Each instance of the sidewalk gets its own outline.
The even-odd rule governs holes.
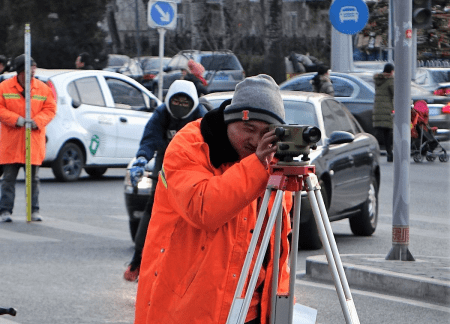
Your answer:
[[[393,261],[385,260],[385,255],[371,254],[344,254],[340,256],[342,261],[350,288],[356,288],[376,291],[400,296],[408,298],[414,298],[430,302],[446,305],[450,305],[450,258],[425,256],[414,256],[416,261]],[[328,267],[328,263],[325,255],[319,255],[317,256],[311,256],[306,259],[306,278],[321,281],[333,281]]]

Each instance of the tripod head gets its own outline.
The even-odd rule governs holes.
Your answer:
[[[301,161],[309,161],[309,154],[311,149],[316,149],[317,147],[316,143],[321,140],[321,132],[319,128],[314,126],[298,125],[293,124],[289,125],[277,124],[273,124],[269,126],[269,130],[275,129],[275,134],[279,140],[275,143],[278,147],[275,157],[276,157],[283,162],[293,162],[293,158],[302,155]]]

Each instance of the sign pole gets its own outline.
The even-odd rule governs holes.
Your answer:
[[[159,69],[158,90],[158,97],[162,102],[163,100],[163,65],[164,49],[165,35],[166,29],[164,28],[158,28],[159,36],[159,54],[160,64]]]
[[[163,68],[164,46],[164,41],[166,30],[168,29],[172,30],[176,28],[177,16],[177,4],[172,1],[157,1],[149,0],[147,21],[149,28],[157,28],[159,33],[159,56],[160,62],[158,78],[158,94],[155,93],[162,102],[163,100],[163,88],[164,84],[163,79]]]
[[[31,157],[31,102],[30,98],[31,82],[31,75],[30,71],[31,65],[31,43],[30,24],[26,23],[25,26],[25,94],[26,105],[25,128],[25,146],[26,150],[25,155],[26,191],[26,218],[27,222],[31,222],[32,204],[32,192]]]
[[[412,23],[412,1],[394,1],[394,58],[395,66],[394,87],[395,91],[394,98],[394,107],[395,111],[393,132],[394,176],[393,205],[392,232],[392,247],[385,259],[388,260],[415,261],[409,250],[409,205],[410,201],[409,188],[409,179],[411,132],[410,128],[411,112],[411,67],[413,38]]]

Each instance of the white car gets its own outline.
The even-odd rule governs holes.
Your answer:
[[[359,14],[356,7],[352,6],[346,6],[342,7],[339,13],[339,18],[341,23],[343,23],[345,21],[353,20],[356,22],[358,21],[359,15]]]
[[[37,69],[35,76],[46,83],[53,89],[57,105],[57,112],[55,118],[48,124],[46,132],[46,154],[42,167],[51,167],[56,178],[61,181],[74,181],[78,179],[83,168],[91,177],[101,177],[109,167],[125,167],[137,152],[144,128],[154,110],[161,102],[146,88],[131,78],[115,72],[95,70],[53,70]]]

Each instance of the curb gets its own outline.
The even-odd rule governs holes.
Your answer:
[[[450,304],[450,282],[431,278],[426,278],[419,276],[384,270],[362,265],[353,264],[348,262],[342,261],[342,262],[349,286],[361,287],[367,289],[372,289],[376,291],[397,295],[408,298],[415,298],[431,302],[442,304]],[[317,256],[311,256],[306,259],[306,276],[312,279],[333,282],[325,255],[319,255]],[[385,261],[388,262],[403,262],[401,261]]]

